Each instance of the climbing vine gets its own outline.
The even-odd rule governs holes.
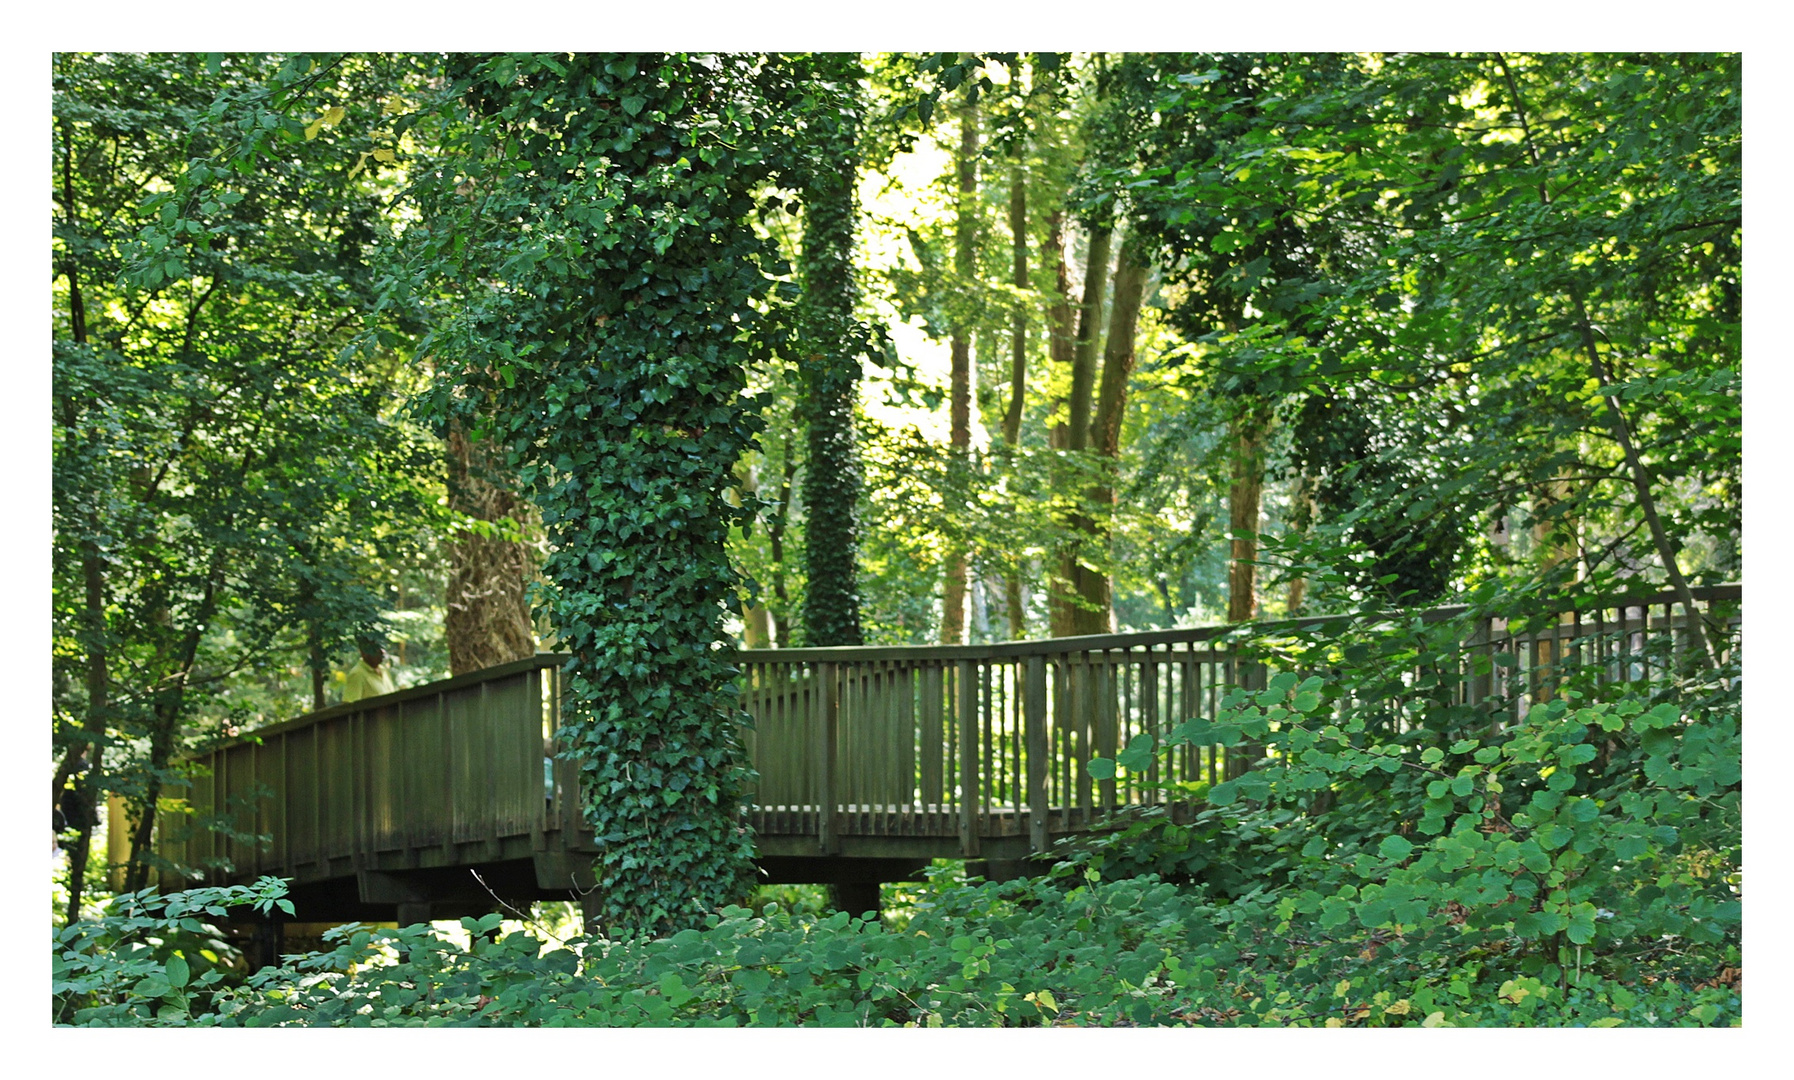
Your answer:
[[[804,610],[804,643],[817,646],[862,645],[858,582],[859,504],[863,476],[853,422],[862,355],[868,350],[867,329],[855,317],[856,289],[853,274],[861,71],[857,55],[834,53],[805,57],[797,65],[807,84],[798,108],[807,121],[798,164],[804,204],[804,239],[799,263],[804,291],[799,321],[798,363],[807,431],[807,462],[803,490],[807,516],[805,559],[808,584]]]
[[[609,935],[667,932],[743,895],[752,871],[752,840],[738,809],[747,769],[736,732],[741,720],[729,660],[719,651],[723,617],[738,585],[723,548],[728,529],[744,513],[723,498],[734,464],[759,427],[742,394],[767,252],[744,222],[768,168],[753,133],[768,120],[751,57],[546,54],[469,58],[453,73],[450,152],[428,169],[417,187],[423,223],[408,247],[416,278],[446,290],[455,312],[425,343],[449,377],[433,401],[437,411],[464,417],[510,450],[551,540],[541,599],[571,660],[562,747],[581,764],[586,818],[598,838],[597,890],[587,908]]]

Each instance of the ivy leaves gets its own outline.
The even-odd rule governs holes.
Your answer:
[[[609,54],[517,55],[472,61],[460,75],[473,108],[454,117],[441,179],[419,193],[430,229],[413,250],[412,268],[458,299],[432,335],[437,355],[461,391],[437,399],[511,446],[551,538],[544,606],[571,661],[562,739],[582,767],[587,821],[601,841],[597,919],[612,935],[671,931],[741,895],[752,867],[751,840],[738,814],[744,776],[731,667],[712,649],[737,586],[723,540],[747,512],[724,499],[735,464],[760,427],[743,393],[758,305],[768,290],[764,247],[747,225],[755,188],[770,168],[761,132],[773,123],[749,58]]]

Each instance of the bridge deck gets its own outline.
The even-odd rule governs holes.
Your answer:
[[[1163,799],[1159,781],[1211,781],[1243,771],[1251,754],[1216,746],[1175,748],[1142,778],[1092,781],[1084,764],[1192,717],[1211,717],[1228,688],[1262,686],[1268,669],[1241,651],[1222,626],[1183,630],[971,646],[765,650],[738,653],[744,707],[754,720],[743,741],[759,776],[749,810],[763,870],[772,881],[864,882],[908,877],[931,857],[1014,861],[1092,825],[1107,808]],[[441,916],[490,910],[493,894],[513,903],[589,890],[595,844],[580,815],[575,763],[554,758],[564,655],[542,656],[313,713],[257,731],[194,758],[192,788],[159,816],[158,852],[188,874],[162,881],[237,882],[268,873],[292,878],[302,920],[391,919],[395,910]],[[1655,661],[1647,640],[1675,645],[1683,619],[1660,594],[1519,627],[1488,619],[1460,652],[1454,700],[1517,716],[1560,670],[1592,665],[1607,678],[1636,678]],[[1742,589],[1728,585],[1696,594],[1722,621],[1738,622]]]

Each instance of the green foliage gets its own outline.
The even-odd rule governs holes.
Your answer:
[[[435,516],[436,460],[420,431],[394,415],[409,378],[393,352],[344,356],[360,311],[374,306],[374,276],[364,256],[391,186],[353,171],[348,153],[372,143],[389,74],[364,61],[313,71],[307,85],[354,135],[292,141],[259,167],[231,168],[243,121],[231,104],[287,71],[286,61],[254,56],[60,54],[53,64],[52,544],[53,662],[58,752],[100,747],[87,791],[123,793],[141,818],[180,776],[171,763],[180,750],[246,718],[281,719],[310,706],[309,680],[277,678],[282,661],[320,667],[387,608],[393,567],[421,557]],[[132,874],[141,882],[148,854],[139,842]]]
[[[1740,907],[1740,726],[1736,686],[1692,687],[1653,705],[1633,695],[1602,701],[1566,687],[1507,726],[1447,709],[1394,728],[1372,681],[1354,681],[1350,700],[1319,678],[1279,674],[1264,692],[1231,692],[1217,720],[1192,720],[1172,730],[1165,746],[1252,743],[1267,748],[1261,768],[1215,785],[1192,825],[1175,825],[1163,816],[1124,823],[1113,834],[1075,844],[1057,873],[1097,867],[1170,872],[1207,885],[1218,895],[1237,895],[1237,881],[1206,881],[1204,869],[1220,864],[1276,899],[1279,931],[1358,948],[1369,935],[1387,970],[1447,973],[1450,985],[1473,986],[1489,972],[1539,979],[1565,990],[1589,972],[1627,982],[1675,966],[1683,948],[1713,969],[1738,960]],[[1092,762],[1091,775],[1111,775],[1118,762]]]
[[[1712,580],[1738,567],[1740,150],[1738,62],[1736,55],[1400,54],[1152,57],[1120,65],[1142,107],[1162,117],[1125,171],[1138,218],[1166,244],[1168,272],[1186,275],[1189,297],[1171,309],[1207,347],[1200,364],[1227,393],[1289,394],[1296,433],[1289,463],[1318,482],[1319,546],[1283,552],[1298,569],[1345,570],[1352,596],[1389,589],[1426,596],[1463,580],[1520,579],[1561,563],[1587,577],[1648,575],[1675,583],[1682,562]],[[1243,329],[1204,315],[1219,299],[1248,303],[1263,316]],[[1479,524],[1503,538],[1478,543]]]
[[[205,992],[174,1005],[173,959],[85,975],[94,987],[104,981],[114,998],[75,1015],[80,1025],[436,1027],[443,1026],[1198,1026],[1729,1025],[1737,1023],[1741,1001],[1734,990],[1681,978],[1633,983],[1588,974],[1565,990],[1548,978],[1501,971],[1498,960],[1442,975],[1417,966],[1374,962],[1362,955],[1392,946],[1387,936],[1354,929],[1332,933],[1260,894],[1223,904],[1150,877],[1107,882],[1093,871],[1068,887],[1041,878],[999,884],[935,881],[902,931],[841,914],[796,917],[771,905],[758,912],[733,906],[669,937],[618,942],[592,938],[545,942],[524,932],[481,938],[500,918],[463,919],[473,943],[467,948],[424,925],[384,931],[348,926],[329,931],[330,950],[290,957],[235,984],[208,978]]]
[[[85,1026],[186,1025],[215,1006],[215,995],[237,984],[236,957],[215,925],[234,907],[249,907],[265,916],[277,909],[290,914],[294,907],[286,897],[286,884],[278,878],[261,878],[255,885],[194,889],[162,897],[149,890],[112,896],[98,917],[52,930],[52,1008],[57,1021]]]

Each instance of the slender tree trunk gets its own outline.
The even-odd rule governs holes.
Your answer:
[[[1055,277],[1055,296],[1047,311],[1049,338],[1049,361],[1053,371],[1069,371],[1074,362],[1076,335],[1071,298],[1071,278],[1065,255],[1064,210],[1056,210],[1048,219],[1048,247],[1051,252]],[[1069,421],[1055,419],[1048,431],[1049,446],[1059,451],[1069,446]],[[1049,417],[1058,417],[1061,400],[1056,398],[1050,402]]]
[[[1292,498],[1291,530],[1299,535],[1306,535],[1313,522],[1315,479],[1304,471],[1298,478]],[[1298,576],[1289,581],[1286,594],[1285,616],[1291,619],[1299,615],[1305,596],[1307,582],[1305,577]]]
[[[102,793],[101,773],[104,757],[103,737],[109,700],[109,663],[106,642],[104,564],[96,543],[87,540],[83,546],[84,603],[88,634],[86,683],[87,697],[84,744],[87,749],[88,767],[76,784],[76,798],[83,815],[77,823],[77,837],[70,851],[69,898],[65,924],[78,922],[85,889],[85,879],[98,803]],[[56,797],[60,800],[61,780],[56,784]]]
[[[164,688],[157,694],[153,712],[155,720],[150,735],[148,778],[144,795],[138,805],[139,817],[132,836],[126,890],[134,891],[146,888],[157,808],[163,784],[160,777],[166,774],[173,757],[184,707],[184,695],[196,663],[199,646],[216,612],[229,552],[220,546],[211,553],[205,587],[194,620],[187,629]]]
[[[1267,422],[1262,403],[1255,401],[1241,401],[1231,426],[1232,456],[1229,495],[1230,530],[1232,534],[1229,574],[1228,622],[1247,622],[1257,617],[1255,574],[1264,464],[1263,445]]]
[[[450,570],[446,601],[445,627],[451,675],[459,675],[533,656],[537,648],[526,589],[538,569],[532,547],[516,540],[462,532],[449,544]],[[461,424],[451,421],[447,435],[448,495],[452,509],[481,521],[496,522],[507,518],[523,527],[530,521],[531,507],[514,489],[502,471],[500,450],[470,437]]]
[[[1083,295],[1079,310],[1078,332],[1073,354],[1072,381],[1068,409],[1068,448],[1077,451],[1088,448],[1092,397],[1096,375],[1096,361],[1101,348],[1100,324],[1108,276],[1113,232],[1108,225],[1093,227],[1090,235]]]
[[[1111,250],[1112,230],[1106,225],[1092,228],[1088,246],[1083,295],[1079,311],[1078,332],[1072,352],[1071,382],[1066,421],[1066,449],[1078,458],[1070,472],[1067,494],[1078,504],[1089,493],[1084,489],[1082,453],[1088,449],[1092,398],[1096,373],[1096,360],[1100,345],[1099,324]],[[1058,556],[1058,576],[1049,595],[1049,615],[1053,637],[1076,635],[1091,622],[1078,600],[1086,591],[1082,584],[1085,572],[1080,560],[1080,547],[1093,530],[1091,518],[1080,505],[1074,505],[1066,520],[1067,534]]]
[[[1651,487],[1651,479],[1634,444],[1618,398],[1609,393],[1604,396],[1608,425],[1625,458],[1636,498],[1658,556],[1677,598],[1685,609],[1688,634],[1697,651],[1711,669],[1719,667],[1720,657],[1708,634],[1703,616],[1696,607],[1691,588],[1679,568],[1676,549],[1661,521]],[[1582,290],[1573,285],[1568,289],[1577,313],[1577,327],[1593,376],[1603,386],[1613,386],[1612,374],[1599,352]],[[1501,53],[1494,54],[1514,104],[1528,157],[1536,168],[1543,160],[1531,132],[1526,106],[1515,77]],[[1542,175],[1538,186],[1542,204],[1552,204],[1550,189]]]
[[[790,598],[785,577],[785,554],[783,540],[788,530],[797,463],[788,443],[782,469],[780,487],[773,520],[768,527],[769,552],[773,567],[772,580],[774,597],[778,604],[777,610],[768,610],[769,629],[774,643],[787,642],[790,636]]]
[[[1675,549],[1661,520],[1651,486],[1650,475],[1636,448],[1618,398],[1611,393],[1604,396],[1608,425],[1622,451],[1633,485],[1635,498],[1644,517],[1655,548],[1673,589],[1686,612],[1686,629],[1697,654],[1713,669],[1720,665],[1720,657],[1707,631],[1702,613],[1697,609],[1690,585],[1680,570]],[[1613,386],[1613,378],[1598,350],[1587,312],[1580,295],[1575,295],[1582,339],[1594,377],[1604,386]]]
[[[1018,449],[1025,392],[1027,364],[1027,317],[1024,309],[1018,305],[1011,324],[1011,346],[1010,399],[1003,423],[1004,438],[1010,448]],[[1019,290],[1026,290],[1030,283],[1027,244],[1027,209],[1025,176],[1021,165],[1012,166],[1010,183],[1009,221],[1012,240],[1012,284]]]
[[[325,653],[318,625],[314,619],[307,626],[307,654],[312,687],[312,711],[318,711],[326,708],[326,679],[328,672],[328,659]]]
[[[82,812],[70,857],[69,898],[65,922],[78,922],[85,889],[86,870],[101,789],[104,741],[109,703],[109,664],[105,611],[105,562],[95,539],[98,523],[89,519],[90,538],[81,543],[84,602],[87,701],[82,732],[76,746],[71,746],[54,783],[53,814],[68,774],[85,751],[89,766],[76,782],[76,800]],[[70,337],[78,346],[89,344],[82,287],[73,255],[61,267],[68,285]],[[60,122],[64,154],[62,163],[63,211],[71,225],[79,223],[79,208],[73,182],[74,144],[68,123]],[[79,405],[65,398],[62,404],[66,429],[74,437],[80,418]]]
[[[770,614],[765,604],[748,603],[744,598],[742,607],[744,647],[750,649],[763,649],[775,647]],[[738,489],[745,500],[752,500],[758,493],[757,477],[754,468],[742,466],[738,463],[735,473]]]
[[[1137,245],[1131,238],[1122,245],[1117,266],[1096,409],[1089,428],[1090,448],[1098,458],[1104,480],[1090,490],[1089,501],[1099,515],[1088,520],[1089,539],[1080,550],[1085,557],[1097,554],[1105,565],[1109,560],[1110,525],[1108,520],[1117,500],[1112,476],[1119,456],[1121,422],[1125,413],[1128,385],[1135,363],[1135,341],[1139,312],[1149,271],[1140,257]],[[1075,633],[1086,634],[1114,632],[1113,583],[1107,571],[1088,565],[1087,559],[1079,562],[1076,582],[1081,603],[1075,615]]]
[[[961,139],[957,162],[958,196],[955,231],[955,268],[962,287],[970,287],[976,271],[976,166],[979,142],[976,107],[968,104],[961,109]],[[950,439],[953,467],[962,471],[970,468],[971,405],[973,380],[970,327],[958,326],[951,335],[951,368]],[[942,643],[963,643],[965,639],[968,568],[968,554],[963,543],[954,543],[947,554],[943,595],[943,612],[940,639]]]
[[[857,149],[857,105],[846,105],[829,120],[836,125],[822,140],[827,159],[812,169],[804,184],[805,226],[801,264],[807,361],[800,367],[807,432],[807,459],[803,495],[806,508],[805,557],[807,584],[803,616],[805,644],[816,647],[862,644],[858,582],[860,465],[855,428],[855,407],[860,370],[858,353],[852,344],[856,295],[852,266],[856,211]],[[859,76],[857,54],[830,54],[828,74],[856,101]]]
[[[1025,310],[1018,307],[1011,323],[1011,392],[1009,406],[1004,418],[1004,438],[1011,451],[1018,451],[1026,387],[1028,322]],[[1011,169],[1009,219],[1012,241],[1012,283],[1020,290],[1028,290],[1030,283],[1027,243],[1027,202],[1024,169],[1018,164]],[[1009,640],[1020,640],[1026,636],[1025,602],[1022,578],[1018,570],[1005,575],[1003,584]]]

